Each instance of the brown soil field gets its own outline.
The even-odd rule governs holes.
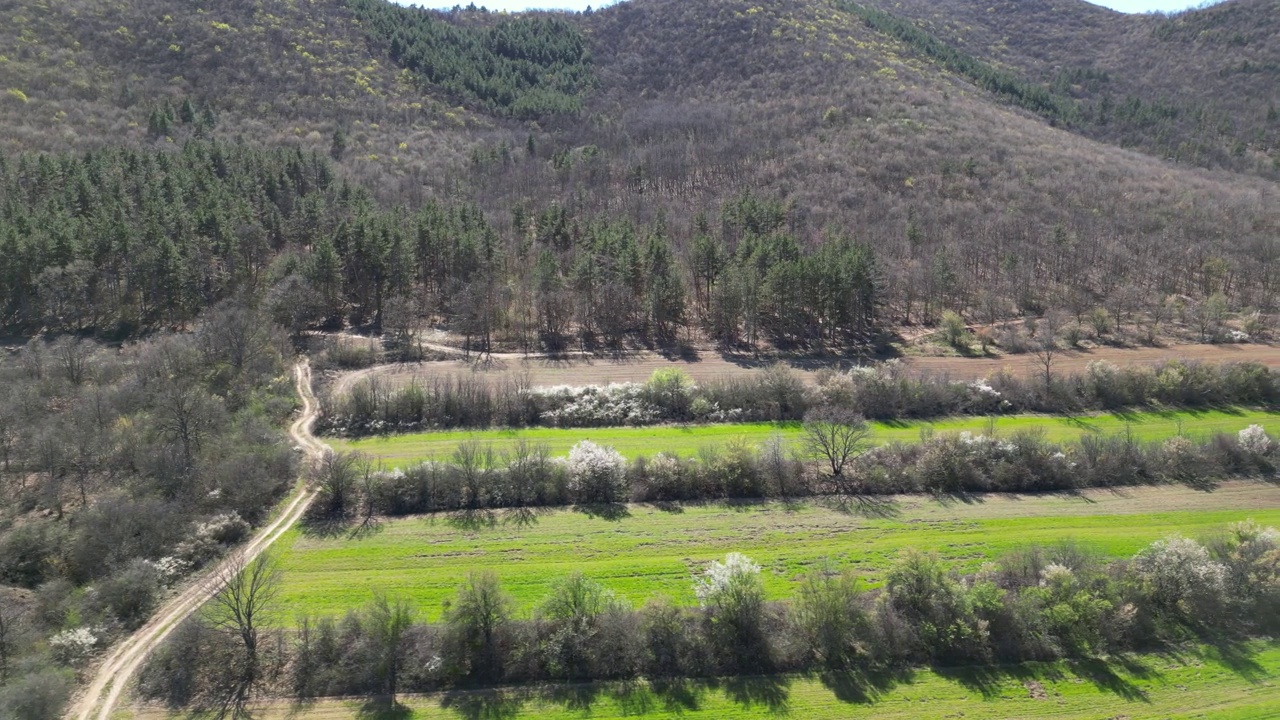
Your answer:
[[[606,384],[612,382],[643,382],[660,368],[680,368],[696,381],[708,381],[752,374],[772,362],[744,356],[725,356],[708,350],[688,356],[669,357],[650,352],[631,353],[617,357],[575,356],[552,358],[537,355],[495,354],[492,360],[482,363],[453,360],[385,365],[340,375],[333,386],[336,392],[344,391],[359,379],[375,375],[393,385],[406,384],[414,378],[444,373],[475,372],[498,377],[507,374],[526,374],[534,386]],[[1206,363],[1256,362],[1280,370],[1280,347],[1260,344],[1212,345],[1199,344],[1137,349],[1107,348],[1060,352],[1054,360],[1053,373],[1080,374],[1092,361],[1107,361],[1120,366],[1151,365],[1170,360]],[[1043,372],[1033,355],[1006,355],[994,357],[913,357],[900,361],[911,371],[966,380],[985,378],[1003,370],[1023,376]],[[851,360],[793,359],[785,362],[808,381],[817,370],[826,367],[849,367]]]

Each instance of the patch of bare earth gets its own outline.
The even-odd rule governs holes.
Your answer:
[[[653,352],[637,352],[614,357],[576,356],[565,358],[503,354],[481,364],[464,359],[387,365],[345,374],[338,379],[334,389],[341,393],[359,379],[375,376],[393,386],[407,384],[414,379],[441,374],[477,373],[496,378],[511,375],[525,376],[533,386],[608,384],[612,382],[644,382],[658,369],[679,368],[699,383],[748,376],[768,366],[773,361],[704,351],[673,359]],[[1060,352],[1053,362],[1054,374],[1082,373],[1092,361],[1106,361],[1119,366],[1148,366],[1171,360],[1204,363],[1256,362],[1280,370],[1280,347],[1259,344],[1217,345],[1202,344],[1140,349],[1103,348]],[[910,371],[960,380],[987,378],[1002,371],[1025,377],[1044,372],[1032,355],[1008,355],[995,357],[916,357],[901,361]],[[794,360],[783,361],[807,381],[812,381],[815,372],[823,368],[850,366],[850,360]]]

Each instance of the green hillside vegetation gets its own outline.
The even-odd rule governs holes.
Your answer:
[[[527,120],[555,114],[574,113],[582,108],[581,96],[594,82],[586,43],[578,27],[557,16],[519,16],[483,24],[452,23],[440,13],[397,6],[380,0],[345,0],[375,41],[388,46],[390,57],[426,82],[487,110]]]

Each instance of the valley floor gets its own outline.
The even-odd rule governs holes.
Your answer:
[[[763,567],[762,579],[769,599],[789,598],[806,571],[827,562],[852,569],[871,586],[883,581],[883,574],[908,547],[935,552],[951,566],[970,572],[991,558],[1032,543],[1074,542],[1110,557],[1129,557],[1150,543],[1173,533],[1198,538],[1245,519],[1280,528],[1280,486],[1271,483],[1232,481],[1207,492],[1180,486],[1090,490],[1068,495],[974,495],[958,499],[906,496],[861,499],[841,508],[821,503],[691,504],[675,508],[633,504],[621,517],[602,517],[567,508],[516,514],[499,511],[471,516],[439,515],[383,520],[371,530],[312,537],[295,528],[278,543],[284,574],[279,600],[290,614],[275,621],[290,626],[298,614],[339,616],[370,601],[377,590],[410,600],[423,620],[436,621],[472,570],[493,570],[523,615],[546,596],[554,582],[576,571],[600,582],[636,608],[655,595],[666,594],[679,604],[694,605],[693,575],[730,552],[743,552]]]
[[[378,460],[385,468],[406,467],[426,460],[448,460],[462,441],[477,440],[499,452],[513,448],[521,439],[546,445],[553,455],[566,455],[575,444],[583,439],[613,447],[629,459],[642,455],[650,457],[662,452],[691,457],[703,448],[741,441],[756,446],[776,433],[792,444],[800,444],[804,432],[800,423],[728,423],[608,428],[536,428],[396,434],[353,440],[329,439],[335,449],[362,452]],[[873,443],[918,442],[922,432],[992,434],[1007,436],[1020,431],[1042,431],[1046,439],[1053,442],[1075,441],[1085,434],[1110,435],[1132,432],[1138,440],[1151,441],[1181,435],[1199,440],[1208,438],[1217,433],[1236,433],[1256,422],[1272,432],[1280,428],[1280,413],[1258,410],[1234,409],[1137,412],[1070,416],[1014,415],[985,417],[969,416],[926,421],[870,422]]]

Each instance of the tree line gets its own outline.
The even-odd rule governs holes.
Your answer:
[[[783,363],[737,377],[696,383],[677,368],[657,371],[647,382],[574,387],[535,388],[519,373],[489,378],[472,373],[434,373],[397,386],[374,376],[357,381],[343,392],[328,392],[317,429],[328,434],[353,436],[440,429],[502,427],[610,427],[678,423],[715,423],[737,421],[799,421],[813,408],[832,406],[875,420],[928,419],[960,415],[989,416],[1023,413],[1067,414],[1140,408],[1275,407],[1280,404],[1280,374],[1256,363],[1195,364],[1172,361],[1149,367],[1120,367],[1104,362],[1093,363],[1083,374],[1056,373],[1054,351],[1043,350],[1032,359],[1036,373],[1028,378],[1005,371],[985,380],[968,382],[910,373],[900,363],[890,362],[848,370],[820,369],[809,384]]]
[[[308,525],[318,529],[371,523],[377,517],[453,512],[470,522],[496,522],[501,512],[516,520],[531,518],[531,508],[574,506],[608,514],[623,512],[625,504],[830,497],[842,503],[850,498],[875,495],[1067,492],[1085,488],[1172,484],[1211,489],[1224,478],[1268,478],[1280,467],[1280,448],[1260,425],[1197,440],[1178,435],[1163,441],[1144,441],[1127,432],[1057,443],[1046,440],[1041,433],[1021,431],[1007,435],[963,433],[923,437],[919,442],[873,445],[868,427],[859,416],[828,406],[808,413],[799,438],[791,443],[778,434],[759,445],[742,441],[704,447],[691,457],[661,451],[627,461],[615,449],[586,441],[576,444],[566,458],[555,456],[546,445],[524,441],[503,450],[477,440],[463,441],[449,456],[385,472],[359,453],[331,454],[315,476],[319,497],[309,510]]]
[[[12,328],[127,336],[159,327],[183,327],[203,309],[240,292],[265,293],[278,321],[293,329],[360,325],[406,337],[425,317],[449,322],[477,350],[488,350],[500,336],[526,346],[562,347],[576,339],[587,345],[621,346],[630,339],[672,344],[689,326],[704,325],[724,343],[870,342],[880,327],[880,269],[872,249],[838,233],[813,246],[783,232],[777,205],[747,196],[724,208],[724,232],[714,233],[705,221],[685,254],[660,219],[647,226],[609,217],[578,215],[559,205],[513,208],[514,231],[503,235],[475,205],[430,202],[416,209],[381,209],[365,191],[338,178],[327,157],[295,150],[264,150],[243,144],[193,138],[178,153],[110,148],[81,155],[26,155],[0,161],[0,286],[0,324]]]
[[[1275,559],[1280,550],[1277,531],[1247,522],[1230,525],[1207,545],[1180,536],[1158,540],[1129,559],[1110,561],[1071,543],[1015,549],[965,576],[930,554],[907,550],[887,572],[882,586],[871,590],[852,571],[831,563],[807,573],[788,602],[767,602],[760,567],[738,552],[711,563],[692,579],[699,605],[684,608],[659,595],[637,611],[598,581],[578,573],[560,579],[528,615],[522,616],[494,573],[473,573],[448,604],[441,623],[421,623],[421,609],[402,598],[377,594],[372,602],[339,618],[302,616],[291,629],[256,627],[252,646],[245,638],[245,623],[226,625],[197,616],[186,622],[148,662],[139,681],[143,696],[179,709],[212,709],[236,704],[244,665],[261,665],[265,680],[252,689],[261,694],[301,701],[324,696],[365,696],[394,708],[398,693],[464,689],[516,683],[647,679],[656,690],[679,696],[687,679],[814,671],[860,688],[870,672],[894,676],[920,666],[978,666],[1062,658],[1102,660],[1114,653],[1158,649],[1208,636],[1233,647],[1251,635],[1273,632],[1280,610]],[[271,608],[270,592],[263,592],[258,608]],[[249,577],[270,576],[254,567]]]

